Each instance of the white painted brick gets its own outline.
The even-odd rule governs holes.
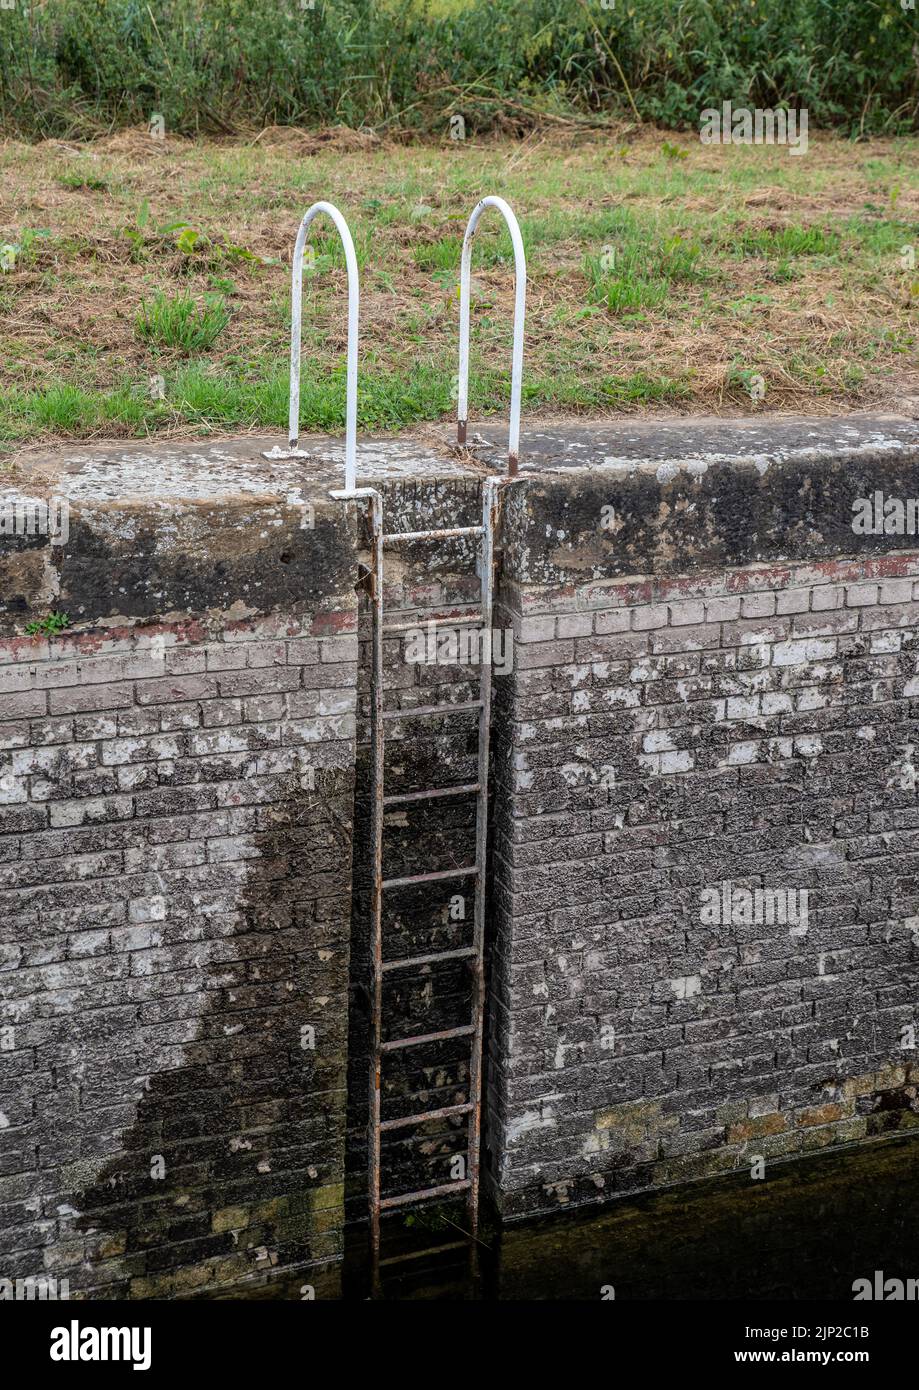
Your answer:
[[[772,652],[772,659],[775,666],[801,665],[807,662],[827,659],[835,655],[837,648],[836,639],[804,639],[777,643]]]
[[[694,976],[680,977],[669,980],[670,987],[678,999],[688,999],[701,992],[701,978],[698,974]]]
[[[635,630],[646,630],[663,626],[667,624],[668,611],[666,605],[655,605],[649,604],[640,606],[632,610],[632,625]]]
[[[626,631],[630,625],[630,612],[626,609],[611,609],[597,612],[594,616],[594,631],[599,635],[604,635]]]
[[[707,600],[705,604],[706,614],[706,621],[711,622],[734,621],[740,617],[741,605],[741,598],[732,596]]]
[[[550,641],[555,637],[556,619],[551,616],[527,616],[519,619],[519,640],[526,642]],[[589,624],[585,633],[565,633],[559,635],[570,636],[588,635],[591,631]]]
[[[795,753],[808,757],[817,756],[822,750],[823,746],[820,737],[815,735],[805,735],[794,738],[794,749]]]
[[[670,604],[670,619],[672,625],[679,626],[694,624],[701,624],[705,622],[705,604],[698,600],[689,600]]]
[[[588,636],[593,632],[593,614],[572,614],[559,616],[556,621],[556,633],[559,638],[579,637]]]
[[[735,744],[729,748],[726,760],[722,760],[724,765],[733,766],[744,765],[756,762],[761,744],[757,741],[748,741]]]
[[[848,607],[862,607],[877,604],[878,600],[878,585],[874,583],[848,585],[846,591],[846,603]]]
[[[755,718],[759,715],[760,696],[756,695],[745,697],[733,697],[728,699],[726,703],[726,714],[728,720],[737,720]]]
[[[797,711],[804,712],[826,708],[830,702],[826,695],[817,687],[807,687],[798,693],[796,701]]]
[[[773,616],[776,610],[776,598],[773,592],[761,592],[742,596],[741,601],[741,616],[745,618],[753,618]]]
[[[810,606],[811,590],[804,588],[780,590],[776,596],[776,612],[780,615],[800,613],[808,611]]]
[[[841,586],[821,585],[813,589],[811,597],[811,609],[815,612],[822,612],[843,607],[845,592]]]
[[[912,601],[914,581],[910,579],[899,579],[884,582],[881,586],[880,593],[880,604],[890,604]]]
[[[692,753],[688,750],[665,752],[660,755],[660,775],[666,775],[689,771],[694,767],[694,758]]]

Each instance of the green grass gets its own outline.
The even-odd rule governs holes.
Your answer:
[[[660,307],[666,300],[672,286],[697,282],[710,274],[703,262],[703,247],[699,241],[687,241],[679,236],[668,237],[656,245],[641,237],[634,222],[628,222],[619,243],[611,242],[600,255],[585,256],[584,268],[588,283],[588,301],[603,306],[612,314],[617,315]]]
[[[84,190],[92,192],[103,192],[108,191],[109,183],[105,177],[74,171],[59,176],[58,182],[62,187],[73,190]]]
[[[460,265],[462,245],[457,236],[442,238],[433,243],[421,245],[413,248],[412,255],[416,265],[425,270],[434,271],[443,271],[458,270]]]
[[[492,141],[441,150],[422,143],[365,149],[344,135],[304,160],[291,155],[302,137],[280,131],[258,143],[181,142],[151,155],[137,137],[113,137],[76,154],[54,143],[0,148],[1,196],[32,225],[7,219],[4,236],[20,249],[11,268],[0,272],[0,436],[12,439],[141,436],[161,430],[283,430],[287,404],[291,248],[303,210],[321,196],[339,205],[349,220],[362,263],[359,409],[362,429],[396,428],[452,416],[458,326],[457,273],[467,215],[484,190],[498,190],[518,212],[529,265],[523,385],[527,411],[612,412],[679,404],[710,412],[743,400],[751,373],[767,382],[761,410],[893,404],[915,375],[918,272],[906,268],[902,248],[919,246],[919,166],[914,139],[876,143],[864,157],[842,141],[813,141],[806,163],[777,149],[739,148],[719,156],[692,139],[644,133],[622,148],[602,138],[553,134],[536,142]],[[339,434],[344,414],[346,279],[338,238],[321,219],[310,234],[317,253],[303,293],[303,428]],[[501,218],[489,210],[475,234],[470,407],[476,417],[506,413],[513,299],[512,249]],[[84,173],[105,174],[106,190],[83,187]],[[165,379],[165,399],[150,393],[153,376]],[[685,160],[661,151],[679,138]]]
[[[10,441],[42,432],[79,436],[104,431],[142,437],[167,423],[214,429],[283,429],[287,423],[289,381],[286,368],[280,367],[242,378],[193,363],[165,379],[165,398],[159,401],[137,386],[125,383],[114,392],[96,392],[65,386],[46,391],[8,391],[0,393],[0,435]],[[396,429],[453,413],[451,362],[420,363],[401,373],[373,367],[360,375],[359,422],[362,429]],[[622,376],[604,376],[585,383],[572,374],[529,376],[523,394],[529,407],[553,407],[586,411],[616,404],[648,404],[683,400],[691,393],[687,381],[652,377],[640,372]],[[304,359],[301,388],[301,426],[303,430],[341,434],[346,395],[344,363],[332,370],[315,359]],[[509,379],[506,373],[482,370],[471,372],[470,399],[476,414],[503,413],[509,403]]]
[[[202,304],[197,304],[190,294],[181,294],[171,297],[158,290],[150,303],[142,302],[135,319],[135,332],[140,341],[156,346],[174,349],[186,355],[207,352],[213,347],[229,323],[230,313],[222,294],[206,295]]]
[[[825,231],[819,227],[807,227],[791,225],[777,230],[768,229],[744,232],[739,239],[739,248],[744,255],[783,259],[796,256],[833,255],[840,249],[840,238],[838,234]]]

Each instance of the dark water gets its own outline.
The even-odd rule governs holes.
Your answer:
[[[852,1282],[881,1270],[886,1278],[919,1279],[919,1139],[918,1135],[772,1167],[763,1181],[752,1181],[746,1173],[557,1216],[502,1230],[486,1226],[474,1260],[464,1250],[412,1260],[383,1270],[382,1296],[387,1299],[600,1300],[611,1285],[617,1300],[747,1299],[852,1300]],[[303,1283],[310,1280],[317,1298],[367,1298],[369,1290],[363,1242],[358,1231],[344,1266],[282,1278],[263,1286],[232,1292],[228,1297],[301,1299]],[[403,1217],[386,1230],[384,1254],[456,1240],[458,1229],[436,1213],[406,1225]]]

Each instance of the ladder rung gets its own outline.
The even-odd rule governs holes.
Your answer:
[[[382,881],[381,888],[386,889],[397,887],[408,886],[420,883],[433,882],[458,877],[477,875],[479,871],[477,865],[450,869],[386,880]]]
[[[381,1200],[380,1205],[381,1209],[390,1208],[405,1204],[438,1196],[451,1195],[456,1192],[468,1189],[471,1185],[470,1179],[464,1179],[438,1186],[398,1195]]]
[[[411,621],[396,623],[383,627],[382,632],[384,636],[396,634],[407,631],[422,630],[432,627],[464,626],[484,622],[485,618],[481,610],[473,613],[425,619],[418,617]]]
[[[394,545],[404,541],[439,540],[484,534],[484,527],[480,525],[460,527],[399,533],[390,533],[381,537],[383,545]]]
[[[422,955],[385,961],[381,964],[384,972],[416,965],[421,965],[438,962],[443,960],[467,958],[476,955],[476,947],[465,947]]]
[[[383,802],[384,806],[422,801],[439,797],[449,797],[478,792],[481,788],[480,782],[449,787],[384,796]]]
[[[379,1262],[380,1267],[392,1265],[425,1257],[425,1256],[438,1254],[457,1249],[469,1249],[469,1240],[459,1240],[420,1250],[407,1252],[384,1259]]]
[[[460,1027],[443,1030],[436,1032],[386,1041],[380,1044],[380,1052],[387,1052],[406,1047],[471,1035],[476,1031],[474,1025],[465,1025]]]
[[[421,716],[439,715],[481,708],[483,702],[479,700],[458,702],[441,705],[421,706],[406,709],[388,710],[382,711],[382,719],[406,719]]]
[[[393,1119],[381,1122],[380,1127],[382,1132],[424,1123],[433,1120],[471,1112],[474,1107],[472,1102],[457,1105],[444,1107],[425,1113],[417,1114],[397,1119]]]

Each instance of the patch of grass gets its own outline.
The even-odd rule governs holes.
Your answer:
[[[224,296],[220,294],[205,295],[203,303],[198,304],[190,294],[181,294],[171,297],[159,290],[150,303],[142,302],[135,319],[135,331],[138,338],[145,343],[176,350],[186,355],[209,351],[229,324],[230,315]]]
[[[0,394],[0,426],[7,437],[25,437],[34,432],[59,434],[68,437],[87,436],[115,427],[119,433],[142,433],[161,424],[166,413],[136,387],[122,385],[112,391],[100,391],[63,384],[46,390],[14,390]]]
[[[656,308],[666,301],[671,284],[690,283],[704,277],[708,273],[701,265],[702,246],[697,242],[688,242],[678,236],[667,238],[657,246],[644,247],[633,229],[629,229],[630,240],[620,249],[611,244],[599,256],[589,255],[585,258],[584,267],[589,286],[589,302],[603,304],[611,314],[621,314]]]
[[[615,315],[655,308],[663,304],[667,297],[668,287],[664,280],[652,279],[642,275],[618,274],[605,269],[600,257],[587,257],[585,263],[585,269],[588,277],[590,302],[603,305],[610,313]]]
[[[458,270],[460,265],[462,246],[460,239],[455,236],[442,238],[434,242],[417,246],[412,251],[413,260],[421,269],[431,271],[443,271]]]
[[[919,224],[896,219],[888,220],[879,220],[856,218],[848,221],[845,228],[846,234],[857,240],[861,247],[876,255],[899,255],[904,245],[913,244],[919,239]]]
[[[820,227],[808,227],[791,225],[777,230],[772,229],[752,230],[743,233],[739,240],[739,248],[744,256],[759,256],[783,260],[797,256],[834,255],[839,248],[840,238],[837,233],[826,231]]]
[[[86,172],[71,171],[57,177],[57,181],[62,187],[76,191],[108,192],[109,182],[105,177]]]
[[[22,438],[49,431],[69,436],[104,431],[142,437],[167,420],[204,429],[285,429],[287,422],[289,380],[285,366],[279,366],[245,376],[235,376],[198,364],[189,364],[167,382],[163,402],[126,384],[113,394],[58,387],[57,393],[19,392],[0,393],[0,431],[8,438]],[[358,418],[360,429],[395,429],[450,415],[455,409],[452,385],[453,360],[415,364],[403,372],[371,367],[361,375]],[[588,411],[615,406],[637,406],[685,399],[691,392],[686,380],[653,378],[643,372],[581,381],[574,372],[533,375],[525,380],[524,397],[529,406]],[[301,386],[301,429],[341,434],[347,393],[344,362],[330,369],[314,359],[304,359]],[[470,372],[470,399],[477,417],[505,413],[509,405],[510,373],[480,367]]]

